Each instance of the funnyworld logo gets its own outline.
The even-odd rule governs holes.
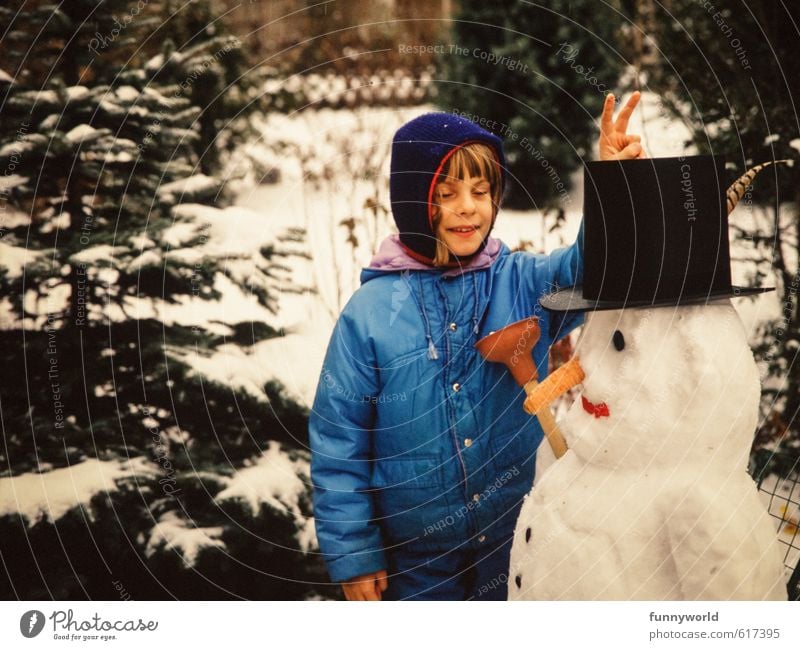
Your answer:
[[[38,635],[44,627],[45,621],[45,617],[43,613],[37,610],[31,610],[26,612],[21,616],[20,623],[20,632],[27,638],[32,638]]]

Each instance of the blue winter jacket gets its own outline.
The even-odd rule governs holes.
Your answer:
[[[546,312],[537,301],[547,291],[580,283],[583,270],[582,227],[576,243],[545,256],[511,251],[502,242],[488,267],[443,271],[439,269],[363,269],[360,287],[345,306],[331,336],[309,422],[316,532],[331,578],[335,582],[387,568],[386,554],[399,547],[435,552],[466,544],[475,547],[512,534],[522,500],[533,484],[535,450],[544,436],[537,419],[523,411],[524,394],[504,365],[484,361],[473,345],[480,337],[530,315],[538,315],[543,336],[532,352],[541,380],[547,373],[548,347],[582,321],[579,313]]]

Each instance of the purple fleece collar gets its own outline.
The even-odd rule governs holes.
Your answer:
[[[381,271],[419,270],[438,271],[438,268],[423,263],[415,259],[408,254],[402,245],[398,234],[392,234],[382,241],[377,252],[366,269]],[[441,271],[442,275],[447,277],[457,275],[469,271],[487,268],[496,260],[503,248],[503,244],[501,240],[489,237],[483,249],[465,265]]]

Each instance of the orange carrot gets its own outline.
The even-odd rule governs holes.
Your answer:
[[[577,357],[574,357],[556,370],[527,395],[524,405],[525,411],[533,415],[545,408],[553,401],[571,388],[581,383],[586,377]]]

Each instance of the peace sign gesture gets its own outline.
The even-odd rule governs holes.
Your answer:
[[[626,104],[619,113],[616,120],[612,119],[615,102],[614,94],[610,93],[606,96],[601,119],[599,142],[598,144],[600,160],[622,160],[647,157],[640,143],[641,139],[640,135],[630,135],[626,134],[629,120],[641,97],[640,91],[635,91],[631,96]]]

